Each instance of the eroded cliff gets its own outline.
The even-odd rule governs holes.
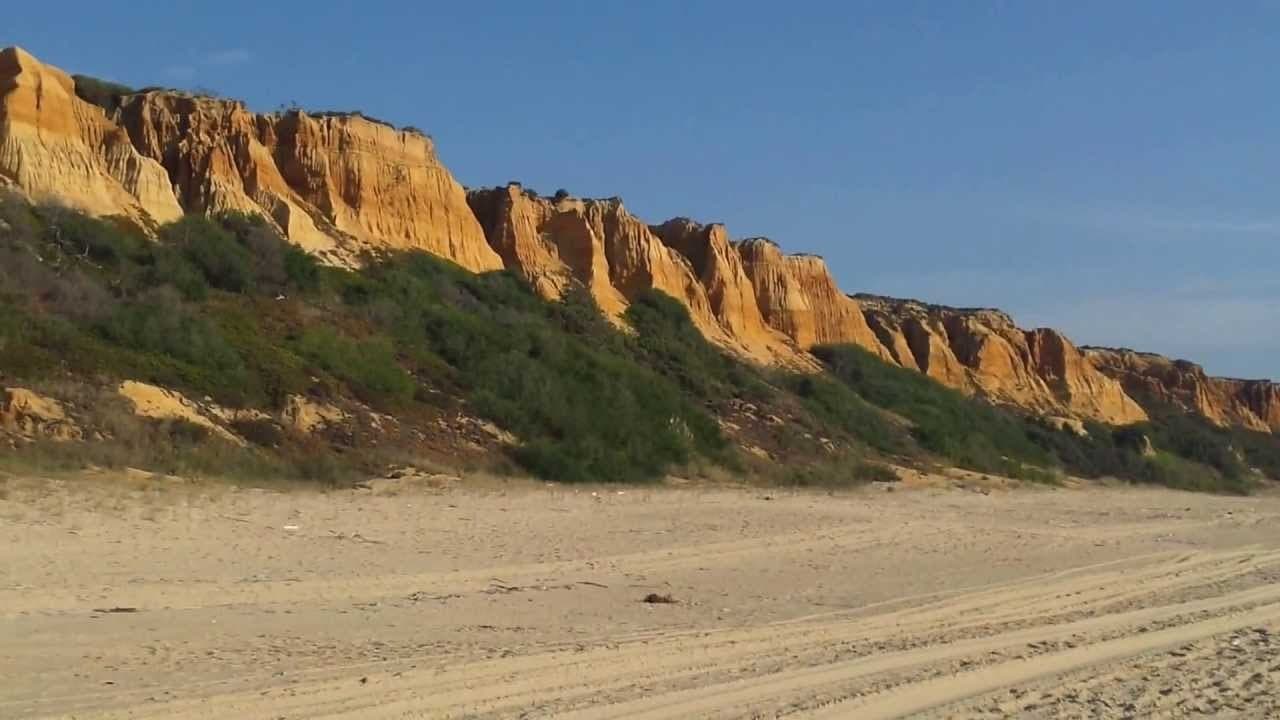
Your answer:
[[[0,178],[36,201],[57,200],[99,216],[124,215],[145,226],[174,220],[186,212],[246,211],[260,214],[275,221],[290,240],[334,263],[353,264],[366,252],[414,249],[441,255],[475,272],[502,268],[502,260],[489,246],[466,202],[464,190],[438,160],[430,138],[354,115],[254,114],[240,102],[155,90],[119,97],[111,113],[76,96],[74,80],[64,72],[43,64],[17,47],[0,51]]]
[[[746,274],[755,292],[756,300],[766,322],[805,350],[817,345],[840,343],[855,343],[887,357],[867,323],[858,302],[840,291],[822,258],[811,255],[785,255],[776,244],[766,238],[752,238],[737,244]]]
[[[1263,432],[1280,432],[1280,384],[1265,380],[1243,380],[1208,376],[1200,365],[1184,360],[1173,360],[1156,354],[1137,352],[1133,350],[1089,347],[1084,350],[1088,358],[1105,373],[1118,380],[1136,397],[1170,405],[1176,408],[1196,413],[1221,426],[1235,425]]]
[[[470,191],[468,199],[495,250],[501,255],[507,267],[524,277],[544,297],[556,299],[576,283],[589,291],[603,311],[617,320],[640,293],[655,288],[676,299],[688,309],[694,324],[712,341],[752,359],[768,362],[797,360],[802,355],[786,337],[766,326],[755,301],[754,291],[722,225],[701,226],[686,220],[675,220],[652,228],[628,212],[619,199],[542,198],[514,184],[503,187]]]
[[[477,221],[466,204],[465,192],[438,159],[431,140],[418,132],[401,130],[351,114],[315,116],[300,112],[266,115],[251,113],[240,102],[163,92],[151,92],[124,97],[116,116],[140,152],[164,165],[183,206],[189,212],[250,211],[270,216],[291,240],[317,254],[353,258],[366,251],[421,250],[445,257],[472,271],[500,270],[503,262],[489,246]]]
[[[0,177],[4,184],[25,193],[35,201],[57,201],[95,215],[123,215],[140,223],[165,222],[181,217],[182,210],[172,192],[164,167],[136,151],[126,133],[106,116],[103,110],[76,97],[73,79],[63,71],[43,64],[19,48],[0,49]]]
[[[899,365],[917,369],[947,385],[986,396],[997,402],[1019,406],[1043,414],[1093,418],[1115,424],[1128,424],[1146,419],[1146,413],[1124,390],[1119,382],[1103,373],[1063,335],[1051,329],[1022,330],[1007,314],[992,309],[960,309],[889,298],[858,296],[879,342]]]
[[[145,227],[179,218],[183,212],[251,211],[272,219],[290,240],[332,263],[351,265],[382,251],[422,249],[477,272],[506,268],[522,276],[545,298],[558,298],[577,285],[589,292],[606,314],[620,322],[631,301],[647,290],[658,289],[687,306],[693,322],[709,340],[751,361],[816,368],[806,350],[821,344],[852,343],[950,386],[1042,414],[1128,423],[1147,417],[1131,394],[1150,396],[1202,414],[1218,423],[1280,430],[1280,391],[1273,383],[1207,378],[1199,367],[1121,351],[1081,351],[1053,329],[1022,330],[1000,311],[945,308],[904,300],[843,294],[821,257],[789,254],[762,237],[733,243],[725,226],[677,218],[652,227],[630,213],[619,199],[542,198],[518,185],[466,192],[440,161],[429,137],[352,114],[254,113],[236,101],[165,91],[125,94],[100,107],[79,98],[72,78],[15,48],[0,52],[0,186],[14,187],[37,201],[56,199],[97,215],[125,215]]]

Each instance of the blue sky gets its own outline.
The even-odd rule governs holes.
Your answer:
[[[844,289],[1008,309],[1021,324],[1059,327],[1080,343],[1130,346],[1197,360],[1219,375],[1280,376],[1280,94],[1273,89],[1280,60],[1280,2],[1229,2],[704,2],[421,3],[236,2],[69,3],[52,1],[6,9],[0,44],[19,44],[54,65],[137,85],[158,84],[211,89],[267,111],[292,102],[314,109],[353,109],[433,133],[445,161],[465,185],[491,185],[515,179],[547,193],[561,187],[586,196],[622,196],[633,211],[654,222],[676,215],[727,223],[733,236],[768,235],[790,250],[824,254]]]

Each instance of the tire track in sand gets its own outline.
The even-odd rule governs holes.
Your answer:
[[[351,681],[351,671],[339,667],[290,687],[287,694],[236,693],[96,715],[100,717],[260,717],[547,717],[596,718],[738,717],[754,714],[812,714],[819,717],[892,717],[924,710],[1057,673],[1075,671],[1259,623],[1280,620],[1280,587],[1267,581],[1280,565],[1280,553],[1248,550],[1155,555],[1124,563],[1108,563],[926,598],[918,604],[839,612],[770,625],[708,632],[680,632],[571,651],[562,650],[464,664],[440,670],[364,669],[377,689]],[[951,676],[956,667],[972,668]]]

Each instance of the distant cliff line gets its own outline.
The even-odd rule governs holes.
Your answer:
[[[1117,425],[1143,421],[1148,414],[1137,398],[1155,397],[1221,424],[1280,431],[1280,391],[1274,383],[1220,379],[1167,360],[1137,362],[1128,354],[1079,349],[1053,329],[1023,330],[1000,310],[956,308],[842,292],[820,256],[787,254],[766,238],[733,241],[724,226],[678,218],[652,226],[633,216],[618,198],[587,200],[561,195],[543,198],[516,185],[467,191],[439,160],[430,136],[354,113],[254,113],[237,101],[161,89],[134,92],[76,80],[15,47],[0,51],[0,182],[38,201],[58,201],[98,216],[120,215],[148,228],[188,213],[253,212],[269,219],[290,241],[332,264],[355,265],[371,254],[395,250],[425,250],[477,273],[505,269],[522,276],[543,297],[556,298],[572,287],[584,287],[608,315],[618,320],[639,295],[654,288],[681,301],[702,334],[731,353],[762,363],[817,368],[808,350],[819,345],[850,343],[865,347],[887,362],[921,372],[947,385],[1041,415],[1094,419]]]

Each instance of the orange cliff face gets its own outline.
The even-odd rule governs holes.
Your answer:
[[[314,116],[297,111],[275,116],[250,113],[240,102],[151,91],[125,97],[116,116],[141,152],[161,163],[171,176],[183,207],[192,212],[255,211],[274,220],[293,242],[331,260],[352,262],[363,251],[421,250],[443,257],[476,272],[502,269],[502,261],[487,243],[482,230],[467,205],[464,190],[438,160],[431,139],[416,132],[400,130],[356,115]]]
[[[755,358],[784,363],[797,361],[801,354],[794,340],[768,323],[759,305],[755,286],[737,249],[731,242],[726,227],[721,224],[702,225],[685,218],[676,218],[652,229],[664,242],[687,259],[706,291],[714,316],[726,333]]]
[[[1262,432],[1280,432],[1280,384],[1264,380],[1244,380],[1209,377],[1199,365],[1183,360],[1173,360],[1156,354],[1136,352],[1128,349],[1086,348],[1085,353],[1104,372],[1120,381],[1133,395],[1169,405],[1182,410],[1195,413],[1220,426],[1239,426]]]
[[[818,345],[846,343],[858,344],[887,359],[889,355],[881,346],[868,325],[858,302],[840,291],[823,260],[813,255],[784,255],[776,244],[765,238],[752,238],[739,243],[737,247],[747,276],[754,290],[758,305],[767,323],[806,350]]]
[[[1124,390],[1119,382],[1103,373],[1063,335],[1051,329],[1022,330],[1003,312],[985,309],[959,309],[925,304],[913,301],[859,295],[870,324],[880,342],[898,364],[918,370],[947,385],[1042,414],[1091,418],[1114,424],[1126,424],[1146,420],[1146,412]]]
[[[1219,422],[1274,429],[1280,426],[1280,392],[1274,384],[1210,379],[1155,363],[1082,352],[1053,330],[1021,331],[1004,313],[940,308],[915,302],[844,295],[820,257],[784,254],[773,242],[757,238],[733,244],[723,224],[704,225],[680,218],[649,227],[615,199],[541,198],[516,186],[466,192],[437,158],[431,139],[355,115],[253,114],[238,102],[165,91],[122,96],[112,114],[77,97],[72,78],[16,49],[0,51],[0,186],[12,187],[36,200],[59,200],[96,215],[125,215],[145,226],[176,219],[184,212],[244,211],[262,214],[274,221],[291,241],[334,264],[356,265],[369,253],[409,249],[429,252],[477,272],[506,268],[522,276],[545,298],[559,298],[574,285],[584,287],[609,316],[620,322],[628,306],[645,290],[658,289],[682,303],[703,335],[726,350],[751,360],[803,369],[819,367],[807,350],[820,344],[855,343],[893,364],[921,372],[949,386],[1038,413],[1092,418],[1118,424],[1141,421],[1146,415],[1124,388],[1152,389]]]
[[[352,265],[366,252],[415,249],[435,253],[473,271],[502,269],[502,260],[488,245],[459,184],[437,159],[430,139],[416,132],[402,131],[357,116],[263,115],[251,113],[239,102],[161,91],[123,96],[113,116],[76,96],[73,78],[61,71],[42,64],[18,48],[0,50],[0,179],[37,201],[57,200],[97,216],[124,215],[146,226],[178,219],[184,212],[246,211],[272,218],[290,240],[333,263]]]
[[[76,97],[73,78],[60,70],[46,66],[18,47],[0,50],[0,185],[18,190],[37,202],[57,201],[94,215],[123,215],[143,225],[177,219],[182,213],[163,167],[136,151],[125,132],[107,117],[102,109]]]
[[[589,291],[603,311],[618,320],[639,294],[654,288],[676,299],[688,309],[693,323],[708,339],[740,355],[763,362],[787,362],[811,365],[785,336],[766,327],[756,305],[754,292],[722,226],[701,226],[682,219],[651,228],[628,212],[619,199],[542,198],[513,185],[469,192],[468,199],[491,243],[508,268],[525,278],[544,297],[557,299],[576,283]]]

